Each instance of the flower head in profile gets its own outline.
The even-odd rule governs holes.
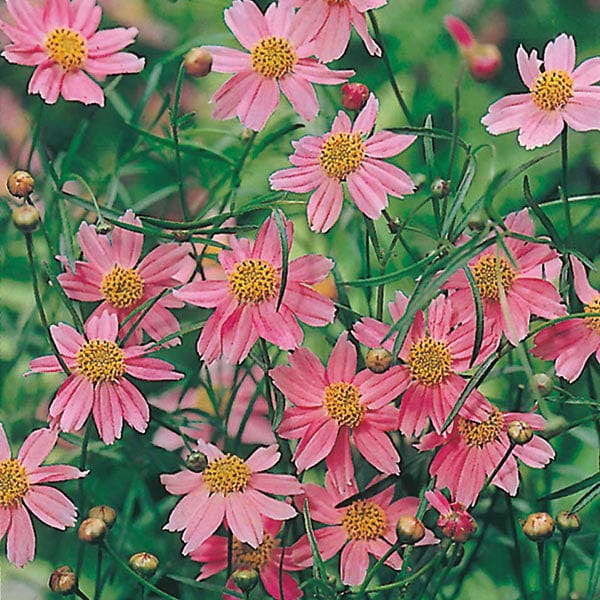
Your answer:
[[[442,530],[445,536],[456,542],[463,543],[467,541],[477,530],[477,525],[474,519],[466,509],[464,505],[459,502],[449,502],[439,489],[425,491],[425,497],[432,507],[441,514],[437,522],[438,527]]]
[[[312,326],[325,326],[333,321],[335,310],[333,302],[310,287],[326,278],[333,265],[332,261],[320,255],[305,255],[289,262],[285,289],[280,302],[282,263],[282,247],[280,234],[275,217],[271,216],[261,227],[254,242],[233,237],[228,241],[232,250],[220,250],[218,257],[227,279],[196,280],[175,291],[176,298],[201,307],[216,308],[204,326],[197,345],[199,356],[209,364],[221,357],[231,364],[242,362],[259,337],[271,342],[282,349],[289,350],[299,347],[304,335],[298,320]],[[293,224],[282,215],[289,249],[293,240]]]
[[[492,104],[482,121],[490,133],[497,135],[519,129],[518,142],[528,150],[549,144],[562,132],[566,125],[577,131],[600,130],[600,87],[594,85],[600,81],[600,58],[596,57],[586,60],[575,69],[576,48],[574,38],[563,33],[545,46],[543,61],[538,59],[537,49],[528,54],[521,45],[517,51],[516,58],[520,75],[529,92],[509,95]]]
[[[6,46],[2,55],[8,62],[36,67],[28,87],[29,94],[40,94],[47,104],[54,104],[61,95],[66,101],[77,101],[87,104],[104,105],[104,91],[92,78],[102,80],[108,75],[140,72],[144,66],[144,59],[121,50],[133,43],[137,32],[136,28],[119,28],[97,31],[102,12],[94,0],[45,0],[40,8],[26,0],[6,0],[7,8],[14,20],[14,25],[0,21],[0,31],[7,35],[11,43]]]
[[[174,371],[172,364],[162,360],[146,356],[151,351],[149,346],[130,346],[122,348],[117,344],[118,324],[116,315],[106,312],[92,316],[85,323],[84,336],[65,323],[50,326],[50,333],[63,361],[70,373],[58,390],[50,406],[50,420],[65,431],[77,431],[84,425],[91,412],[100,437],[108,445],[121,437],[123,420],[138,432],[145,432],[149,419],[149,408],[146,400],[137,387],[133,385],[125,375],[148,381],[179,380],[184,375]],[[62,372],[63,368],[54,354],[33,359],[30,363],[31,372]]]
[[[216,104],[213,114],[214,119],[227,119],[238,116],[244,126],[257,131],[262,130],[267,120],[278,106],[281,92],[286,96],[298,114],[309,121],[314,119],[319,109],[318,101],[312,83],[335,85],[343,83],[355,73],[351,70],[332,71],[312,57],[313,49],[310,39],[315,30],[302,30],[299,26],[299,18],[292,3],[288,0],[270,4],[264,15],[252,0],[234,0],[232,7],[226,10],[224,14],[226,23],[240,43],[249,53],[219,46],[205,46],[212,56],[212,72],[235,73],[215,94],[211,101]]]
[[[273,498],[266,494],[291,495],[302,493],[302,487],[296,479],[289,475],[264,473],[279,461],[281,455],[276,446],[260,447],[246,460],[234,454],[225,454],[215,446],[199,439],[196,449],[205,454],[209,463],[203,472],[196,473],[186,469],[174,474],[161,474],[161,482],[170,494],[183,496],[173,510],[164,528],[170,531],[183,531],[182,539],[185,543],[183,554],[194,552],[215,532],[225,519],[232,533],[238,541],[256,548],[264,541],[265,532],[264,517],[282,522],[297,515],[295,509],[287,503]]]
[[[313,231],[326,232],[337,222],[341,211],[343,200],[343,182],[345,182],[351,198],[361,212],[371,219],[377,219],[388,205],[388,196],[401,197],[414,192],[415,186],[409,175],[401,169],[380,159],[393,157],[402,152],[414,142],[417,137],[384,131],[370,135],[376,120],[379,103],[372,93],[353,125],[346,113],[340,110],[333,123],[331,131],[323,136],[306,136],[292,143],[296,151],[288,158],[294,167],[278,171],[270,176],[271,189],[303,193],[315,190],[310,197],[307,208],[308,223]]]
[[[62,492],[45,484],[81,478],[88,474],[72,466],[64,465],[40,466],[53,449],[57,441],[57,429],[39,429],[32,432],[25,440],[16,458],[12,458],[10,447],[2,424],[0,422],[0,540],[7,534],[7,559],[19,568],[34,558],[36,541],[30,513],[48,526],[62,530],[75,524],[77,515],[77,508]]]

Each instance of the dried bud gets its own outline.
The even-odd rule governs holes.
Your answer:
[[[25,204],[16,208],[12,212],[12,219],[14,224],[17,229],[24,233],[30,233],[34,231],[39,227],[40,219],[40,215],[38,209],[34,206],[29,204]]]
[[[440,178],[436,178],[431,185],[431,193],[433,197],[437,199],[441,199],[446,198],[450,194],[451,188],[450,181]]]
[[[131,569],[143,578],[148,579],[152,577],[157,571],[159,564],[158,558],[152,554],[145,552],[140,552],[130,556],[128,563]]]
[[[406,514],[399,517],[396,527],[399,542],[407,544],[414,544],[422,540],[425,535],[425,528],[422,522],[417,518],[415,516]]]
[[[488,222],[488,219],[484,212],[478,211],[471,214],[468,219],[467,224],[469,228],[476,231],[480,231],[484,229]]]
[[[533,377],[531,384],[539,393],[543,397],[544,397],[551,393],[553,389],[553,381],[551,377],[545,373],[536,373]]]
[[[88,517],[101,519],[106,525],[110,530],[116,521],[117,517],[117,513],[112,507],[105,505],[99,505],[91,508],[88,512]]]
[[[465,506],[458,502],[450,503],[451,512],[447,514],[441,514],[438,520],[437,524],[446,537],[450,538],[453,542],[465,543],[477,530],[477,524],[474,518],[466,511]]]
[[[78,537],[81,541],[92,544],[98,544],[103,540],[107,533],[108,529],[104,521],[99,518],[88,518],[83,521],[79,527],[78,533]]]
[[[7,188],[10,194],[13,196],[21,198],[28,197],[33,192],[35,184],[35,180],[29,172],[22,170],[16,170],[7,178]]]
[[[179,242],[186,242],[190,240],[192,236],[191,232],[188,230],[176,230],[173,235],[175,240]]]
[[[48,584],[52,592],[65,596],[75,593],[78,589],[78,577],[71,567],[67,566],[62,566],[53,571],[50,577]]]
[[[568,511],[560,511],[556,516],[556,523],[557,527],[561,533],[567,535],[578,532],[581,528],[581,521],[579,517],[576,513],[571,513]]]
[[[545,512],[531,513],[522,524],[523,533],[532,541],[543,541],[549,538],[553,535],[555,527],[555,520],[547,513]]]
[[[392,354],[384,348],[375,348],[368,351],[365,358],[365,362],[368,369],[375,373],[384,373],[390,368],[393,358]]]
[[[361,83],[346,83],[341,87],[342,99],[342,106],[349,110],[357,111],[361,110],[367,101],[370,93],[368,87]]]
[[[193,47],[184,57],[183,62],[186,73],[190,76],[195,77],[204,77],[210,73],[213,60],[211,55],[205,48],[199,47]]]
[[[531,441],[533,437],[533,429],[527,422],[520,420],[514,420],[509,423],[507,430],[508,437],[515,445],[524,445]]]
[[[464,555],[464,548],[462,544],[456,543],[452,543],[446,550],[444,555],[442,559],[442,564],[446,566],[455,567],[459,565]]]
[[[238,569],[234,571],[232,577],[234,582],[238,587],[238,588],[244,592],[249,592],[256,587],[259,577],[258,570],[251,568],[246,568],[244,569]]]
[[[188,469],[193,472],[198,473],[202,472],[207,467],[208,463],[207,457],[204,453],[200,452],[191,452],[185,459],[185,464]]]
[[[113,225],[105,221],[101,221],[103,222],[99,222],[95,227],[95,230],[97,234],[102,235],[106,235],[113,231],[114,227]]]

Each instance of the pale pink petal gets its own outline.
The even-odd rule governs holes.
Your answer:
[[[242,51],[219,46],[203,46],[202,48],[210,53],[212,58],[211,71],[222,73],[235,73],[251,69],[251,55]]]
[[[6,547],[8,560],[16,566],[21,567],[34,558],[35,550],[35,535],[31,519],[25,507],[21,505],[17,505],[17,507],[10,509],[11,520],[8,531]]]
[[[250,50],[254,44],[264,37],[268,37],[271,34],[264,16],[255,3],[249,0],[235,0],[230,8],[224,11],[224,16],[225,22],[239,42],[245,47]]]
[[[366,16],[362,11],[358,11],[352,5],[350,6],[352,23],[356,31],[361,38],[367,50],[370,55],[380,57],[382,53],[381,49],[370,35],[368,31]]]
[[[163,529],[170,531],[175,531],[186,530],[184,534],[192,533],[194,529],[203,524],[196,518],[206,511],[206,506],[209,500],[209,493],[206,487],[201,487],[183,497],[175,506],[169,516],[169,520]],[[214,495],[211,498],[222,501],[222,497]]]
[[[576,88],[582,86],[590,86],[600,82],[600,57],[594,57],[582,62],[574,71],[572,75]]]
[[[237,111],[239,106],[247,92],[248,88],[252,81],[259,77],[254,71],[245,71],[235,75],[227,81],[216,91],[211,100],[216,104],[212,114],[213,118],[221,120],[230,119],[237,115]]]
[[[344,382],[352,382],[356,373],[357,357],[356,347],[347,338],[347,333],[343,332],[339,337],[330,355],[327,368],[327,378],[329,383]]]
[[[256,507],[259,507],[261,515],[272,519],[282,521],[295,517],[297,512],[291,505],[283,501],[272,498],[252,488],[248,488],[244,493],[245,501],[252,504]],[[298,483],[298,493],[303,492],[299,483]],[[282,489],[278,495],[284,495]]]
[[[316,116],[319,110],[319,106],[316,94],[313,87],[309,81],[302,77],[298,77],[293,73],[289,73],[284,77],[279,79],[279,85],[283,93],[287,98],[294,109],[300,116],[308,121],[312,121]]]
[[[28,89],[28,93],[33,94],[38,94],[49,104],[55,104],[59,97],[64,76],[64,72],[60,66],[50,60],[39,65],[34,72],[29,82]]]
[[[121,27],[98,31],[87,40],[88,48],[88,57],[95,58],[107,56],[116,53],[134,42],[136,36],[138,31],[135,27],[127,28]]]
[[[177,298],[191,304],[205,308],[212,308],[227,300],[230,294],[226,281],[218,280],[196,280],[174,291],[173,295]]]
[[[104,94],[102,88],[89,78],[81,69],[65,74],[61,88],[61,94],[64,99],[68,101],[79,101],[86,105],[95,104],[100,106],[104,106]]]
[[[251,469],[252,472],[259,472],[268,470],[278,462],[281,456],[276,443],[267,447],[263,447],[256,449],[246,461],[247,466]]]
[[[253,314],[254,310],[252,305],[243,305],[224,322],[221,331],[223,348],[222,353],[225,360],[231,364],[240,363],[249,353],[252,347],[258,338],[258,334],[255,327],[253,319]]]
[[[97,315],[94,315],[85,322],[84,328],[88,339],[96,339],[112,341],[116,340],[118,333],[118,315],[105,311]]]
[[[335,134],[343,132],[346,133],[350,133],[352,125],[351,121],[348,115],[343,111],[338,111],[338,112],[332,124],[331,130],[330,134]]]
[[[314,59],[308,58],[300,58],[294,69],[295,73],[305,78],[312,83],[325,84],[330,84],[334,85],[344,83],[355,74],[354,70],[344,70],[334,71],[329,69],[324,65]]]
[[[86,341],[84,337],[72,327],[64,323],[60,323],[57,325],[50,325],[50,332],[55,343],[62,356],[71,359],[75,357],[80,348],[84,345]]]
[[[417,189],[414,183],[407,173],[398,167],[380,160],[370,158],[366,157],[361,164],[361,169],[371,178],[379,182],[387,194],[398,197],[413,193]]]
[[[0,461],[4,461],[11,458],[11,451],[5,431],[2,423],[0,423]]]
[[[331,451],[336,441],[339,427],[335,420],[328,418],[315,421],[309,426],[297,447],[293,458],[299,473],[313,466],[325,458]]]
[[[547,319],[552,319],[566,315],[566,307],[562,304],[562,300],[558,291],[550,282],[539,279],[531,278],[519,277],[514,280],[511,288],[511,292],[517,295],[527,303],[532,313]]]
[[[33,5],[27,0],[6,0],[6,5],[10,13],[19,27],[28,29],[37,35],[41,40],[47,32],[42,22],[42,11],[37,6]]]
[[[4,537],[10,524],[11,518],[11,510],[7,508],[0,507],[0,539],[1,541]]]
[[[387,196],[385,190],[377,180],[360,169],[348,176],[347,181],[348,189],[353,200],[361,212],[371,219],[377,219],[388,205]]]
[[[161,359],[146,357],[131,358],[127,357],[125,363],[127,373],[139,379],[151,381],[173,380],[177,380],[182,378],[184,374],[176,372],[171,364]]]
[[[274,173],[268,178],[272,189],[292,191],[298,193],[304,193],[312,190],[319,186],[326,176],[319,165],[312,165],[314,166],[295,167],[281,170]]]
[[[57,430],[47,429],[39,429],[34,431],[26,438],[21,447],[18,454],[18,460],[28,471],[36,468],[43,462],[50,453],[56,444],[58,438],[58,434]]]
[[[366,542],[351,539],[343,549],[340,558],[340,574],[343,583],[347,585],[358,585],[363,582],[369,565],[369,561]]]
[[[538,436],[534,436],[531,441],[524,445],[515,447],[513,451],[514,455],[524,462],[527,465],[533,468],[542,468],[550,462],[555,456],[555,452],[551,445],[545,440]]]
[[[336,179],[327,177],[310,197],[307,207],[307,216],[310,227],[312,231],[321,232],[328,232],[338,220],[342,208],[343,200],[343,190],[340,182]]]
[[[598,109],[600,105],[600,89],[596,89],[592,92],[584,92],[575,90],[573,98],[570,99],[562,111],[563,118],[570,127],[577,131],[587,131],[600,129],[600,118],[598,115]]]
[[[576,50],[574,40],[572,36],[568,36],[563,33],[558,36],[555,40],[547,43],[544,53],[544,67],[547,72],[555,69],[564,71],[570,75],[573,71],[575,64]]]
[[[476,41],[471,30],[465,22],[455,16],[449,15],[444,17],[444,23],[448,31],[454,40],[461,49],[470,49]]]
[[[121,411],[126,422],[137,431],[142,433],[146,430],[150,417],[149,407],[146,400],[142,394],[131,382],[124,378],[120,384],[120,390],[119,397],[121,404]]]
[[[53,465],[49,466],[43,466],[32,469],[28,469],[28,476],[30,484],[37,484],[64,481],[81,478],[87,475],[87,471],[81,471],[74,466],[66,465]]]
[[[96,397],[93,406],[93,415],[99,435],[105,444],[109,445],[121,437],[123,420],[123,416],[119,394],[119,388],[110,382],[105,382],[98,385],[96,391]]]
[[[84,222],[81,225],[78,234],[78,241],[85,256],[92,266],[93,264],[99,272],[104,273],[109,272],[114,266],[116,262],[113,255],[113,251],[107,236],[98,234],[94,227]]]
[[[82,35],[87,38],[95,31],[100,23],[102,11],[100,6],[96,5],[96,0],[74,0],[71,4],[71,25],[73,29],[81,31]]]
[[[188,494],[200,486],[202,476],[198,473],[194,473],[188,470],[184,470],[173,474],[164,474],[160,475],[160,480],[170,494],[177,495],[181,495]]]
[[[315,38],[315,55],[322,61],[326,63],[339,58],[343,55],[348,45],[350,37],[350,11],[347,3],[328,3],[325,16],[322,12],[319,16],[322,21],[322,25]],[[310,19],[311,15],[300,12],[297,20]],[[315,20],[309,21],[315,28]]]
[[[132,53],[126,52],[119,52],[109,56],[105,56],[96,58],[87,58],[85,65],[85,70],[96,77],[100,78],[109,75],[113,75],[129,73],[138,73],[143,70],[145,64],[145,60]]]
[[[417,136],[396,134],[388,131],[382,131],[376,133],[367,139],[364,144],[366,155],[375,158],[387,158],[395,156],[408,148],[417,138]]]
[[[288,282],[296,282],[312,286],[325,279],[334,266],[333,260],[317,254],[308,254],[293,260],[289,263],[288,272]]]
[[[538,110],[537,114],[529,118],[521,127],[518,139],[519,143],[529,150],[538,147],[550,144],[561,132],[564,127],[564,122],[560,111],[548,111]]]
[[[245,494],[241,493],[232,493],[226,497],[225,504],[225,515],[229,526],[234,536],[241,542],[246,543],[255,548],[263,541],[264,529],[259,507]]]
[[[350,438],[350,428],[346,427],[342,427],[339,431],[336,443],[326,459],[327,471],[327,475],[329,479],[337,489],[342,496],[351,495],[355,479],[354,470],[351,453]],[[322,521],[328,523],[335,523],[339,522],[339,515],[332,521]],[[312,517],[319,520],[316,514],[311,514]],[[338,514],[334,510],[333,514]]]
[[[43,9],[42,18],[48,29],[56,27],[65,27],[70,25],[70,11],[69,0],[46,0]]]
[[[531,88],[535,80],[540,74],[540,66],[542,61],[539,60],[537,56],[537,50],[533,50],[529,55],[522,46],[519,46],[516,56],[517,63],[519,72],[522,80],[527,87]]]
[[[187,554],[195,549],[213,534],[222,522],[225,515],[225,507],[226,503],[220,494],[214,494],[201,506],[201,510],[194,513],[193,518],[189,520],[194,524],[184,531],[182,538],[186,543],[183,549],[182,553]]]
[[[376,374],[367,369],[363,370],[355,377],[354,382],[360,389],[361,403],[367,406],[371,410],[376,410],[389,404],[399,396],[403,390],[405,390],[411,382],[409,370],[403,365],[399,365],[391,368],[383,374]]]
[[[336,310],[332,300],[318,293],[308,286],[288,283],[285,294],[285,304],[299,320],[308,325],[316,327],[321,327],[333,322]]]
[[[24,503],[34,515],[43,522],[51,527],[62,530],[75,524],[77,514],[77,510],[75,506],[63,493],[56,489],[48,486],[32,486],[23,499]]]
[[[365,105],[355,120],[352,130],[353,133],[369,134],[374,127],[379,107],[379,102],[375,96],[371,93]]]
[[[539,115],[541,111],[533,102],[531,94],[515,94],[506,96],[497,101],[490,106],[487,114],[480,120],[486,127],[489,133],[496,135],[505,133],[519,129],[524,127],[531,118]]]
[[[399,474],[400,470],[398,464],[400,458],[393,444],[387,435],[381,431],[371,426],[365,421],[353,430],[353,437],[355,445],[364,458],[376,468],[383,473],[388,474]]]
[[[578,258],[571,256],[570,260],[573,271],[574,285],[577,296],[582,303],[587,304],[591,302],[595,297],[599,295],[598,291],[591,287],[589,283],[584,265]]]
[[[126,268],[130,268],[135,267],[140,257],[144,240],[144,236],[142,233],[116,226],[112,234],[112,247],[115,258],[119,265]],[[142,223],[134,214],[131,210],[127,210],[124,215],[118,221],[132,226],[141,227]]]
[[[301,344],[303,337],[303,333],[301,328],[298,324],[294,315],[284,304],[277,312],[275,302],[257,304],[257,309],[253,311],[253,322],[259,336],[285,350],[292,350],[296,348]]]
[[[293,495],[302,493],[302,486],[295,477],[288,475],[284,475],[268,473],[252,473],[252,487],[258,490],[269,493],[279,495]]]

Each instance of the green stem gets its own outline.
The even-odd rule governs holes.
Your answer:
[[[447,576],[452,568],[451,564],[448,564],[442,571],[440,576],[432,592],[427,595],[428,600],[435,600],[441,590],[441,589],[445,582]],[[426,588],[422,591],[424,592]]]
[[[83,600],[90,600],[88,596],[83,593],[80,589],[77,589],[77,591],[73,593],[75,593],[75,595]]]
[[[561,152],[562,174],[562,199],[564,204],[565,220],[567,228],[567,243],[570,247],[573,242],[573,229],[570,211],[568,189],[568,129],[565,125],[561,135]]]
[[[229,209],[231,213],[235,212],[235,204],[237,191],[241,185],[241,172],[248,157],[257,135],[257,132],[252,132],[249,139],[246,141],[245,146],[235,167],[231,176],[231,187],[222,205],[219,209],[221,213],[229,203],[230,205]]]
[[[452,138],[449,165],[447,175],[447,179],[451,181],[452,177],[458,144],[460,118],[460,87],[465,71],[466,64],[464,62],[460,68],[456,81],[455,88],[455,100],[453,114],[453,121]]]
[[[523,565],[518,536],[517,535],[516,522],[511,498],[506,493],[505,497],[507,505],[509,525],[510,524],[511,535],[513,539],[514,552],[510,554],[513,562],[513,567],[516,573],[518,585],[520,590],[521,596],[524,600],[528,600],[528,594],[523,571]]]
[[[390,547],[386,552],[368,571],[363,582],[360,587],[357,593],[359,598],[363,597],[366,592],[366,588],[379,569],[391,555],[398,551],[401,545],[399,542],[398,542],[390,546]]]
[[[91,425],[89,419],[88,421],[82,442],[79,464],[79,469],[82,471],[86,469],[89,442],[91,434]],[[85,478],[80,478],[78,481],[78,503],[80,514],[84,514],[86,510],[85,483]],[[80,541],[78,549],[76,566],[76,572],[80,574],[83,561],[86,544]]]
[[[179,109],[181,90],[185,73],[185,68],[182,61],[179,70],[176,85],[173,108],[170,114],[170,122],[172,133],[175,152],[177,179],[180,204],[184,221],[189,221],[189,216],[186,202],[185,191],[179,137],[179,131],[177,122]]]
[[[511,455],[516,445],[511,439],[509,447],[505,453],[501,460],[490,475],[489,475],[484,484],[484,488],[491,484],[493,480]]]
[[[542,592],[542,598],[550,598],[550,594],[548,588],[548,579],[545,556],[544,555],[544,547],[545,543],[543,541],[537,542],[538,556],[539,569],[540,579],[540,588]]]
[[[96,577],[95,578],[95,590],[93,600],[99,600],[101,596],[102,590],[102,579],[101,575],[102,569],[102,562],[103,554],[101,545],[99,545],[97,549]]]
[[[564,535],[562,537],[561,544],[558,557],[556,562],[553,583],[553,596],[554,600],[558,599],[558,590],[560,578],[560,573],[564,556],[568,536]]]

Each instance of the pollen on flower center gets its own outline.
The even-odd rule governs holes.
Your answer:
[[[26,470],[17,459],[11,458],[0,462],[0,507],[7,508],[14,506],[23,498],[30,489],[30,485]]]
[[[362,141],[360,133],[350,133],[342,132],[331,135],[324,143],[319,155],[319,163],[328,176],[342,181],[359,167],[364,157],[365,153],[364,145]]]
[[[119,265],[115,265],[112,270],[104,275],[101,284],[101,293],[106,300],[116,308],[128,308],[139,302],[143,296],[144,282],[136,268],[125,268]]]
[[[446,343],[427,336],[413,344],[410,349],[408,362],[412,378],[425,385],[433,385],[441,383],[452,371],[452,356]]]
[[[600,294],[592,299],[589,303],[584,306],[584,312],[589,313],[600,313]],[[600,333],[600,317],[586,317],[585,320],[586,325],[591,329],[595,330],[598,333]]]
[[[554,69],[542,73],[536,78],[531,88],[531,93],[534,103],[540,108],[547,111],[562,109],[573,96],[573,90],[574,82],[571,76],[567,72],[558,69]]]
[[[76,355],[76,363],[79,373],[95,384],[103,382],[119,380],[125,374],[125,353],[115,342],[107,340],[93,339],[85,343],[78,351]]]
[[[499,283],[500,281],[505,293],[510,290],[516,277],[516,272],[505,258],[491,255],[486,255],[481,257],[478,261],[472,268],[472,272],[480,294],[483,299],[498,301],[499,297]]]
[[[79,33],[68,28],[61,27],[52,29],[47,35],[44,42],[45,47],[50,59],[61,66],[63,70],[68,72],[76,70],[83,66],[88,56],[88,51],[86,39]]]
[[[479,423],[459,417],[458,422],[458,431],[468,446],[476,446],[480,448],[497,440],[503,429],[504,423],[504,416],[496,407],[491,415],[484,421]]]
[[[270,36],[261,39],[252,46],[251,53],[252,69],[267,78],[280,78],[289,73],[292,72],[297,62],[297,55],[291,43],[285,38]]]
[[[362,422],[365,412],[365,406],[360,403],[360,391],[354,384],[343,382],[337,382],[329,385],[325,388],[325,393],[324,406],[329,416],[335,420],[341,426],[356,427]]]
[[[387,526],[387,520],[385,512],[379,505],[373,502],[362,500],[357,500],[350,505],[342,519],[341,524],[346,533],[348,539],[365,541],[374,539],[381,536],[385,533]]]
[[[260,570],[270,559],[272,550],[279,545],[279,540],[275,539],[272,535],[265,533],[263,537],[263,541],[259,544],[257,548],[253,548],[247,544],[240,542],[237,538],[233,537],[232,552],[232,561],[235,569],[252,569]]]
[[[220,493],[225,496],[235,492],[239,492],[244,491],[250,481],[251,473],[250,469],[244,460],[237,456],[228,453],[224,456],[211,461],[202,473],[203,480],[211,493]]]
[[[266,260],[250,258],[242,261],[235,264],[233,272],[228,277],[228,286],[230,290],[240,303],[245,304],[249,303],[256,304],[273,298],[276,296],[279,283],[279,276],[276,268]]]

